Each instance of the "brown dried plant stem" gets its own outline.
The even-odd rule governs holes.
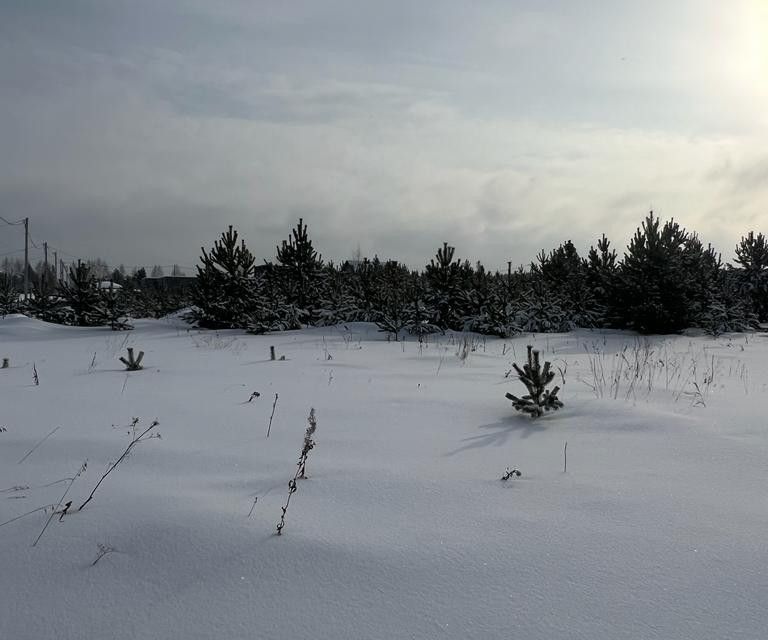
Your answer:
[[[122,454],[114,463],[110,465],[106,472],[102,476],[84,503],[79,506],[77,510],[79,512],[92,500],[96,491],[109,474],[129,455],[135,445],[139,443],[144,437],[148,433],[160,423],[156,420],[154,420],[147,429],[144,430],[139,436],[135,436]]]
[[[309,453],[314,447],[315,443],[312,437],[317,427],[314,407],[312,408],[308,417],[308,421],[309,425],[306,429],[302,451],[297,465],[297,469],[294,476],[289,482],[289,493],[285,505],[281,507],[282,511],[280,521],[277,525],[277,535],[282,535],[282,530],[285,525],[285,518],[290,502],[292,496],[297,490],[297,480],[300,478],[305,478],[305,470],[307,458]]]
[[[273,404],[272,411],[269,421],[268,430],[266,436],[267,437],[269,437],[274,416],[277,402],[278,402],[278,395],[276,392],[275,397]]]
[[[81,466],[76,475],[72,478],[58,502],[56,506],[62,505],[70,489],[79,476],[85,472],[87,468],[87,459]],[[43,528],[38,536],[33,543],[32,547],[36,546],[50,524],[56,512],[55,506],[51,511],[51,513]],[[68,504],[64,511],[68,510],[69,505]]]

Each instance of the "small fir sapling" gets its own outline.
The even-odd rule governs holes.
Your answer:
[[[307,458],[309,453],[315,446],[315,442],[313,438],[317,425],[314,408],[311,408],[308,418],[309,425],[306,430],[301,454],[297,464],[297,469],[295,475],[289,482],[289,493],[285,505],[281,507],[282,511],[280,520],[277,526],[277,535],[281,535],[285,524],[285,518],[292,495],[297,491],[297,480],[301,478],[306,478],[305,474]]]
[[[545,389],[555,377],[555,373],[551,369],[551,363],[547,361],[541,366],[539,358],[539,351],[535,350],[529,344],[527,348],[528,362],[521,371],[516,362],[513,366],[520,380],[526,387],[529,393],[521,398],[509,393],[505,394],[507,398],[512,401],[515,410],[528,414],[533,419],[542,415],[545,411],[556,410],[563,407],[563,403],[556,397],[561,387],[556,386],[551,390]]]

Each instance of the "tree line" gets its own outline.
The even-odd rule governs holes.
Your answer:
[[[698,326],[712,334],[747,330],[768,319],[768,245],[763,233],[748,232],[735,247],[735,264],[725,264],[715,250],[673,220],[663,222],[651,212],[637,229],[621,257],[603,234],[582,258],[570,239],[549,252],[542,250],[528,267],[500,273],[457,257],[455,248],[445,242],[422,270],[412,270],[397,261],[374,258],[336,263],[325,261],[314,247],[303,219],[277,248],[274,260],[260,264],[231,225],[209,249],[202,248],[194,288],[186,295],[141,291],[129,278],[120,290],[101,289],[91,266],[84,263],[72,267],[67,282],[58,282],[27,300],[20,300],[0,273],[0,313],[23,312],[49,321],[83,325],[108,324],[114,328],[127,328],[129,318],[157,316],[188,307],[187,318],[202,328],[233,328],[260,333],[360,321],[372,322],[396,339],[404,332],[417,336],[448,330],[468,330],[507,338],[520,332],[564,332],[578,327],[631,329],[643,333],[671,333]]]

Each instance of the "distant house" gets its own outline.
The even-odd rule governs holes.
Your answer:
[[[110,280],[105,280],[97,283],[97,288],[101,290],[118,290],[123,288],[121,285]]]
[[[182,295],[190,293],[196,282],[196,277],[192,276],[162,276],[158,277],[147,277],[142,279],[139,284],[140,289],[147,291],[169,293]]]

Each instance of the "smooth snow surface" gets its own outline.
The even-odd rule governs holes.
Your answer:
[[[760,639],[768,637],[768,339],[763,334],[643,339],[627,333],[588,332],[499,340],[465,336],[475,348],[461,359],[463,335],[431,336],[429,344],[390,342],[371,325],[358,324],[264,336],[191,330],[177,320],[139,321],[131,333],[60,327],[13,315],[0,321],[0,357],[11,358],[0,376],[0,470],[0,523],[59,499],[67,485],[49,483],[73,476],[86,458],[89,467],[68,492],[76,508],[127,445],[132,416],[146,426],[157,417],[162,438],[142,443],[105,481],[84,511],[53,520],[37,546],[31,546],[49,517],[41,511],[0,527],[0,636],[3,640],[90,639],[511,639]],[[562,410],[534,422],[514,412],[504,393],[524,390],[506,371],[523,360],[529,342],[565,374]],[[317,445],[290,504],[282,537],[273,535],[301,447],[309,407],[317,409]],[[126,374],[118,360],[128,345],[145,352],[145,370]],[[101,543],[116,549],[91,567]],[[500,482],[504,470],[515,466],[523,477]],[[279,395],[269,440],[265,437],[275,395]],[[19,465],[25,454],[56,427],[56,431]],[[605,382],[596,389],[594,369],[602,367]],[[269,362],[269,345],[287,359]],[[568,471],[563,474],[563,446],[568,441]]]

